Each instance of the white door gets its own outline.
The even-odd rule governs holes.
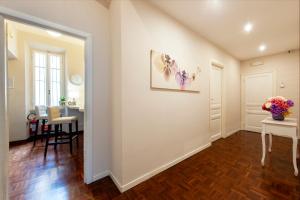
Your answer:
[[[7,187],[8,183],[7,171],[8,167],[8,132],[7,111],[7,91],[6,87],[7,87],[6,79],[7,75],[6,62],[6,53],[5,26],[4,19],[0,14],[0,199],[8,199],[7,191],[8,191]]]
[[[214,141],[221,137],[222,123],[222,68],[217,67],[212,65],[211,69],[210,88],[210,120],[211,140]]]
[[[273,77],[272,73],[261,73],[263,74],[250,75],[244,76],[244,108],[245,130],[257,132],[261,132],[261,121],[269,115],[269,113],[262,110],[261,106],[269,97],[273,96]]]

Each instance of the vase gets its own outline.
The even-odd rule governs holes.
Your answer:
[[[284,118],[283,114],[276,114],[278,115],[272,114],[272,118],[275,120],[279,121],[283,121],[284,119]]]

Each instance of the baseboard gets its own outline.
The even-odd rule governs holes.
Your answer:
[[[221,138],[221,133],[217,133],[219,134],[212,135],[211,138],[211,142],[213,142]]]
[[[120,192],[124,192],[122,191],[122,187],[118,180],[113,174],[111,171],[107,170],[102,172],[101,172],[93,176],[93,182],[94,182],[108,176],[111,177],[111,178],[113,181],[115,185],[116,185]]]
[[[122,193],[131,188],[139,184],[140,183],[145,181],[156,175],[161,172],[171,167],[188,158],[205,149],[211,146],[211,142],[198,148],[174,160],[159,167],[152,171],[148,172],[132,181],[124,185],[121,185],[118,179],[114,176],[112,172],[108,170],[97,174],[93,176],[93,181],[96,181],[107,176],[110,176],[112,180],[117,187],[120,192]]]
[[[228,132],[227,132],[225,137],[224,138],[228,137],[241,130],[239,127],[238,129]]]
[[[93,175],[93,182],[103,178],[110,175],[111,174],[109,170],[107,170],[102,172],[101,172],[95,175]]]
[[[119,181],[113,174],[114,173],[110,172],[110,176],[114,183],[117,187],[120,192],[123,193],[124,192],[122,186]]]
[[[211,142],[198,148],[176,159],[157,168],[152,171],[148,172],[132,181],[126,184],[121,186],[119,190],[122,192],[123,192],[137,185],[142,182],[143,182],[157,174],[175,165],[184,160],[201,151],[211,146]]]

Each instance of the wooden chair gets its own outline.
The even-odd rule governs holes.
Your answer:
[[[58,144],[69,144],[70,146],[70,152],[72,155],[73,140],[76,139],[77,144],[77,148],[79,144],[78,133],[79,135],[78,128],[78,120],[76,116],[68,116],[62,117],[60,112],[60,108],[58,107],[48,107],[48,133],[46,139],[45,151],[44,152],[44,157],[48,156],[47,155],[48,146],[50,145],[54,145],[54,149],[56,150]],[[61,130],[59,130],[59,127],[64,124],[68,124],[69,126],[69,133],[66,133]],[[54,135],[55,139],[54,142],[49,142],[51,135],[51,129],[53,125],[54,127]],[[75,124],[76,132],[72,132],[72,126],[74,122]]]
[[[43,141],[43,139],[45,131],[45,126],[48,119],[47,108],[46,106],[35,106],[36,118],[36,126],[33,141],[34,139],[33,146],[35,146],[37,138],[39,127],[39,122],[42,121],[41,132],[41,141]]]

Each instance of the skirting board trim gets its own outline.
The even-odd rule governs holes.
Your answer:
[[[211,142],[213,142],[221,138],[221,133],[217,133],[219,134],[212,135],[211,138]]]
[[[117,187],[120,192],[123,193],[124,192],[122,186],[116,177],[114,176],[112,172],[110,172],[110,176],[114,183]]]
[[[152,171],[148,172],[132,181],[126,184],[121,187],[121,192],[123,192],[135,186],[144,181],[161,172],[175,165],[184,160],[201,151],[211,146],[211,142],[209,142],[209,143],[198,148],[176,159],[157,168]]]
[[[156,175],[161,172],[171,167],[188,158],[211,146],[211,142],[209,142],[209,143],[189,152],[186,154],[176,159],[157,168],[152,171],[148,172],[143,175],[124,185],[121,185],[117,178],[115,177],[111,171],[108,171],[108,170],[101,173],[97,174],[93,176],[93,180],[96,181],[107,176],[110,176],[114,183],[117,187],[121,193],[122,193],[131,188],[139,184],[140,183],[145,181]]]
[[[241,130],[239,127],[238,129],[228,132],[227,133],[225,137],[223,138],[226,138],[237,132]]]
[[[99,173],[93,176],[93,182],[103,178],[110,175],[112,173],[108,170],[106,170],[104,171]]]

